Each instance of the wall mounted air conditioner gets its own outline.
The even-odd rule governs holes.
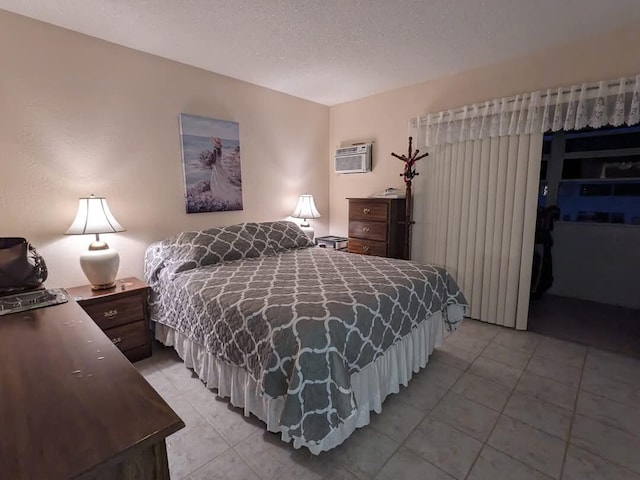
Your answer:
[[[334,169],[336,173],[341,174],[370,172],[372,163],[372,144],[365,144],[339,148],[335,151],[335,160]]]

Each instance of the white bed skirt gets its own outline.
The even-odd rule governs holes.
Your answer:
[[[441,312],[437,312],[370,364],[350,377],[357,410],[320,442],[309,442],[299,438],[293,438],[294,448],[307,447],[314,455],[334,448],[351,435],[355,429],[370,424],[370,411],[381,412],[383,402],[388,395],[399,392],[400,385],[406,386],[414,373],[425,367],[434,348],[441,344],[444,334],[444,324]],[[204,347],[169,327],[155,323],[155,338],[167,346],[173,346],[188,368],[192,368],[209,389],[217,389],[218,396],[230,398],[231,405],[244,409],[245,416],[253,414],[265,423],[269,431],[280,434],[285,443],[292,440],[286,428],[281,427],[279,423],[285,402],[285,397],[271,398],[261,394],[260,385],[239,367],[227,364],[206,351]],[[464,308],[455,305],[448,308],[448,316],[453,321],[462,321]]]

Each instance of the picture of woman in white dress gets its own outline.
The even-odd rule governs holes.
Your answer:
[[[205,158],[205,163],[211,167],[210,184],[210,189],[212,197],[221,201],[227,201],[236,199],[239,193],[238,187],[232,183],[222,162],[222,144],[220,138],[215,137],[211,137],[210,140],[214,148],[213,151],[202,152],[201,159]]]
[[[229,122],[181,114],[181,133],[183,152],[183,163],[185,176],[187,213],[242,210],[242,190],[238,123]]]

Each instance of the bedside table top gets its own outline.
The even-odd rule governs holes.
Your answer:
[[[85,301],[95,299],[105,299],[111,296],[123,295],[135,293],[140,294],[142,290],[146,290],[148,286],[145,282],[135,277],[129,277],[116,280],[116,285],[112,288],[101,290],[92,290],[91,285],[86,285],[75,287],[65,289],[72,298],[77,301]]]

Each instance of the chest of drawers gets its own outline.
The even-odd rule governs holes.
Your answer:
[[[349,233],[348,252],[353,253],[381,256],[393,258],[403,258],[403,247],[405,231],[403,222],[405,211],[405,199],[369,198],[349,198]]]
[[[151,355],[151,343],[146,306],[147,285],[139,279],[131,277],[117,282],[117,286],[110,289],[97,291],[91,290],[90,286],[67,288],[67,291],[130,361],[134,362]]]

